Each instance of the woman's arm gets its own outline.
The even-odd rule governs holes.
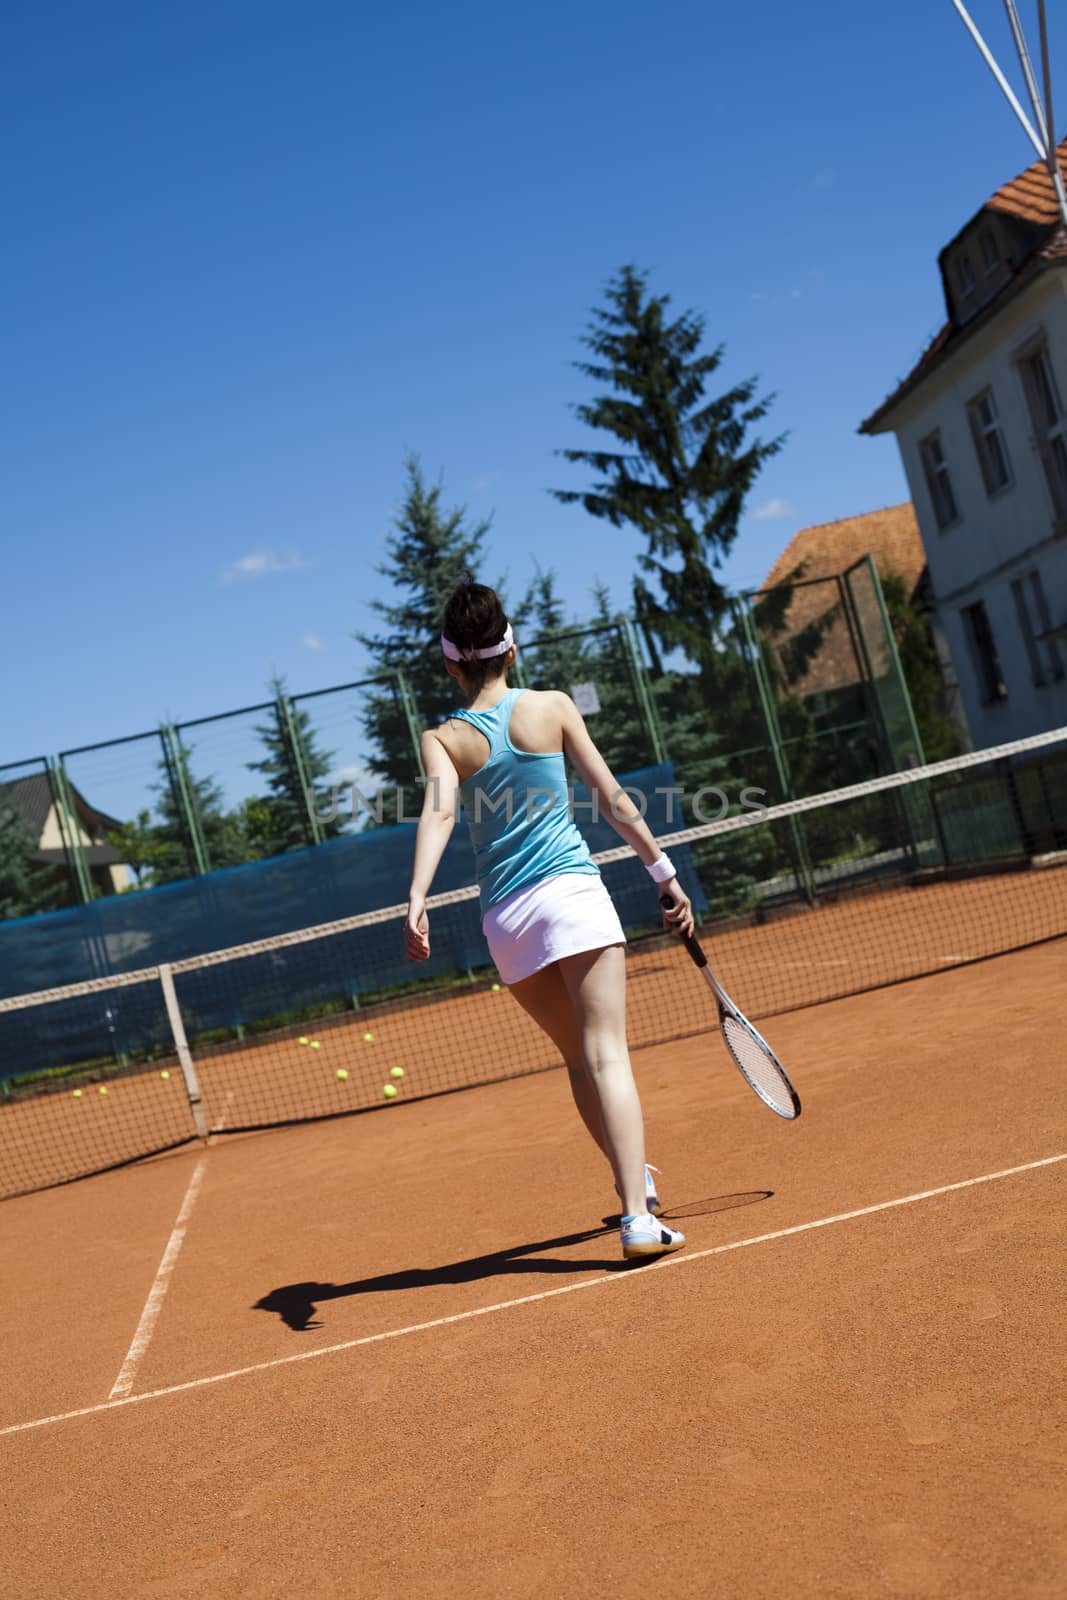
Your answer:
[[[426,783],[424,802],[417,830],[414,862],[409,895],[408,914],[404,935],[406,954],[413,959],[426,960],[430,953],[426,901],[438,866],[453,829],[457,813],[459,780],[457,772],[443,745],[433,732],[427,731],[422,734],[420,748]]]
[[[561,714],[564,751],[597,801],[597,811],[632,848],[647,867],[658,861],[663,853],[633,801],[622,790],[587,730],[582,716],[569,696],[559,691],[552,692]],[[659,893],[670,893],[675,908],[664,913],[665,924],[688,935],[693,932],[693,917],[690,902],[675,876],[658,885]]]

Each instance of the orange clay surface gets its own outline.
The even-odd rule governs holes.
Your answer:
[[[1067,1152],[1064,1080],[1067,944],[1062,942],[774,1019],[766,1030],[795,1075],[806,1109],[794,1126],[774,1118],[741,1083],[715,1034],[652,1048],[636,1056],[651,1157],[660,1167],[668,1217],[689,1233],[689,1251],[660,1264],[625,1269],[602,1217],[614,1207],[610,1178],[571,1110],[563,1073],[547,1073],[365,1117],[230,1138],[0,1207],[0,1469],[6,1594],[29,1597],[544,1597],[1013,1597],[1062,1595],[1066,1567],[1063,1237],[1067,1160],[815,1228],[806,1225]],[[194,1172],[201,1185],[129,1403],[106,1408]]]
[[[194,1051],[208,1127],[233,1129],[383,1106],[383,1085],[397,1082],[400,1100],[556,1065],[556,1050],[507,995],[483,987],[474,992],[428,993],[413,1001],[381,1004]],[[953,966],[1009,948],[1023,938],[1040,939],[1067,932],[1067,865],[1058,868],[888,890],[705,936],[706,947],[718,975],[748,1014],[757,1020],[823,999]],[[150,1070],[110,1081],[105,1097],[90,1083],[76,1099],[68,1088],[0,1108],[0,1191],[15,1192],[173,1145],[194,1131],[175,1061],[158,1061]],[[633,1049],[705,1031],[714,1017],[707,993],[682,949],[673,941],[632,946],[628,967],[629,1035]],[[398,927],[382,927],[383,941],[399,939]],[[390,1078],[392,1066],[403,1067],[403,1081]]]

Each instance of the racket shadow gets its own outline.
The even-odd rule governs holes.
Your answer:
[[[758,1190],[718,1196],[670,1207],[662,1213],[663,1220],[668,1223],[727,1211],[761,1203],[773,1197],[774,1190]],[[602,1218],[605,1227],[618,1226],[621,1217],[617,1214]]]

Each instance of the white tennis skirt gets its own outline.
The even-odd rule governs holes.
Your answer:
[[[515,984],[563,957],[625,943],[625,937],[616,909],[598,873],[563,873],[517,889],[489,909],[481,923],[495,965],[504,983]]]

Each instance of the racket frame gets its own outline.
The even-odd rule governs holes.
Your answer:
[[[708,985],[716,1001],[723,1040],[735,1064],[749,1086],[764,1104],[784,1120],[792,1121],[799,1117],[802,1109],[799,1097],[787,1073],[773,1050],[731,999],[713,972],[701,944],[694,934],[678,934],[688,954]],[[783,1110],[771,1100],[751,1076],[732,1045],[724,1026],[727,1017],[740,1025],[761,1050],[779,1076],[791,1106],[790,1110]],[[662,894],[660,903],[667,909],[673,909],[675,904],[669,894]]]

